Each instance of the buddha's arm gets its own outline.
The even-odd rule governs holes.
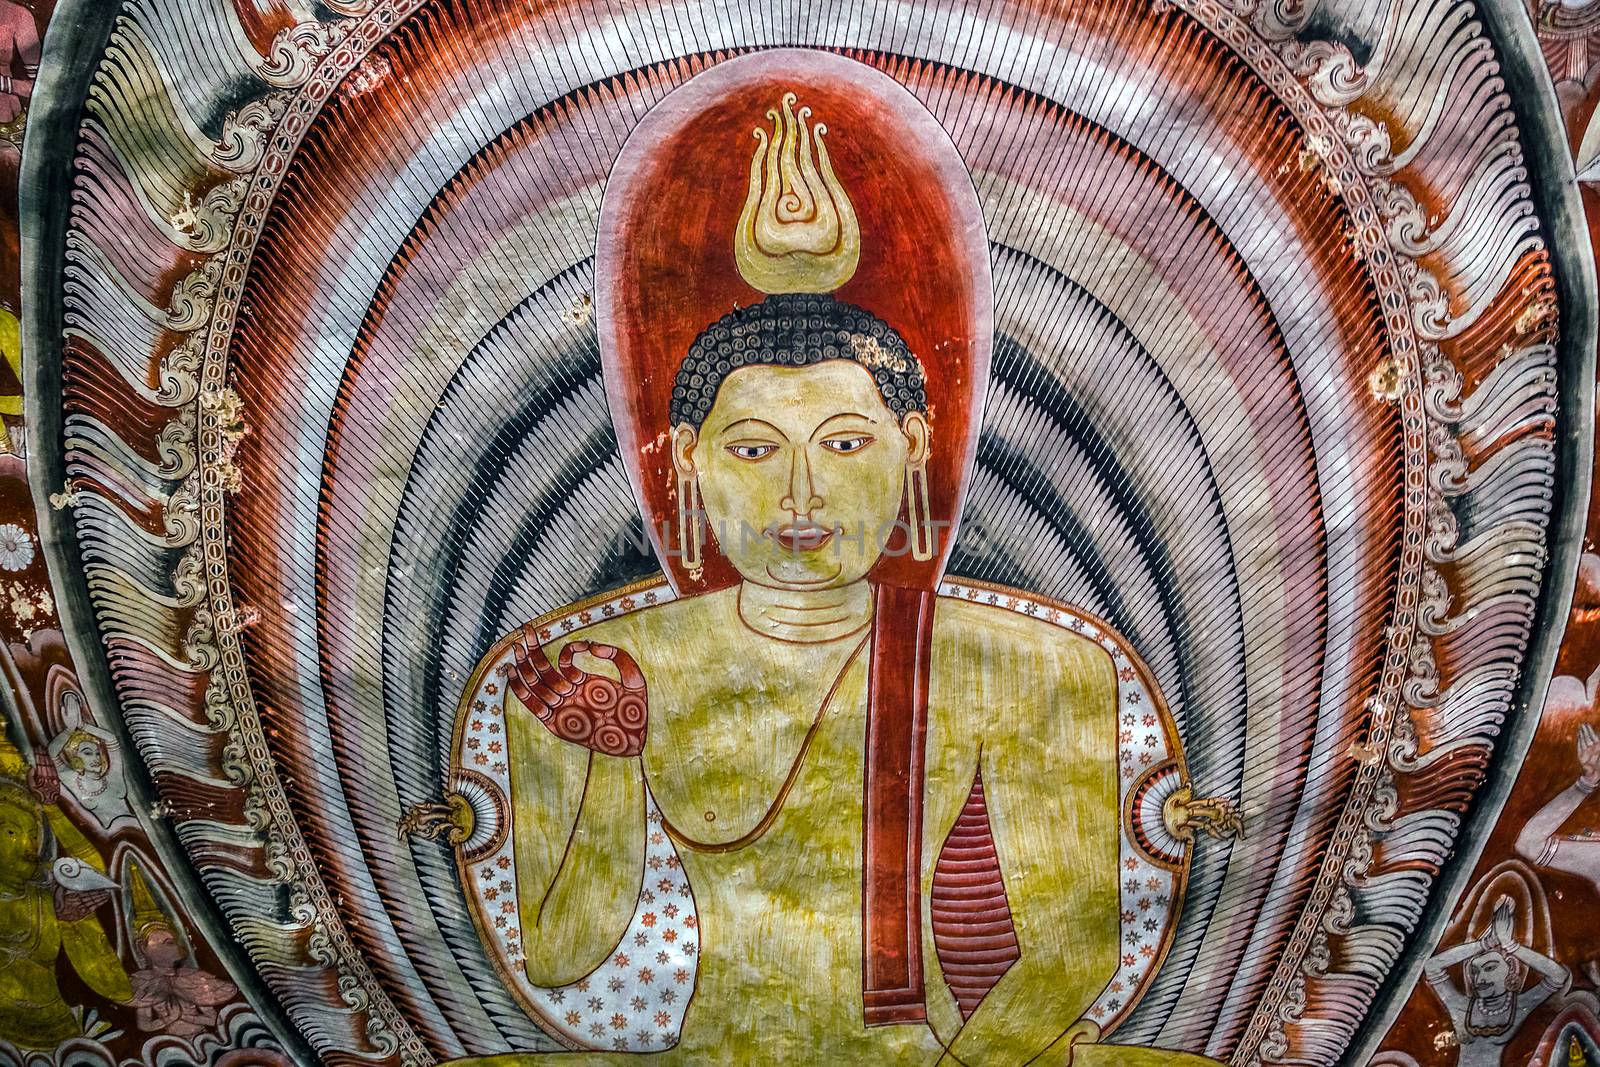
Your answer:
[[[646,830],[642,775],[638,759],[605,756],[554,736],[513,693],[507,692],[505,711],[511,754],[512,800],[518,898],[528,979],[540,986],[561,986],[587,975],[613,951],[632,915],[642,879]]]
[[[89,987],[102,996],[115,1002],[126,1003],[132,998],[131,981],[95,916],[91,914],[77,921],[60,923],[61,940],[73,968]]]
[[[980,1003],[949,1048],[953,1058],[970,1067],[1027,1063],[1056,1041],[1088,1008],[1118,966],[1118,800],[1116,770],[1116,680],[1112,662],[1100,649],[1085,642],[1064,652],[1045,649],[997,684],[1010,690],[995,709],[995,727],[986,731],[980,760],[995,844],[1021,956]]]

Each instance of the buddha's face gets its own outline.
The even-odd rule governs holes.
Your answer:
[[[28,882],[36,876],[41,856],[42,846],[40,821],[35,811],[16,800],[0,795],[0,883],[14,888]]]
[[[908,465],[924,461],[929,447],[928,421],[917,412],[899,421],[883,401],[869,372],[853,361],[835,360],[803,367],[748,365],[727,376],[699,433],[684,425],[674,432],[674,461],[679,471],[697,478],[704,512],[719,546],[746,581],[777,588],[820,589],[846,585],[864,578],[882,553],[900,513]]]

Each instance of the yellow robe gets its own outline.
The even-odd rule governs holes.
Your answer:
[[[1119,955],[1117,679],[1110,656],[1096,643],[1036,619],[969,602],[940,599],[935,617],[926,771],[923,848],[923,945],[929,1024],[865,1028],[862,1022],[861,836],[868,649],[839,674],[860,636],[817,645],[783,643],[758,636],[743,625],[732,590],[663,605],[589,626],[568,638],[612,644],[634,655],[649,683],[650,729],[641,758],[596,756],[551,734],[509,692],[506,696],[516,874],[528,981],[547,988],[578,980],[613,954],[634,912],[645,854],[645,784],[672,827],[711,846],[737,839],[760,821],[778,791],[830,685],[840,682],[789,795],[764,836],[734,852],[678,847],[699,914],[699,973],[678,1046],[665,1052],[523,1054],[472,1060],[475,1064],[653,1063],[1120,1064],[1211,1062],[1168,1052],[1091,1045],[1099,1030],[1081,1017],[1117,972]],[[927,903],[937,857],[979,770],[1021,955],[964,1024],[939,968]],[[546,646],[553,661],[564,641]]]

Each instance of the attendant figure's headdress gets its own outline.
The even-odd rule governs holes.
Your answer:
[[[110,758],[109,750],[103,739],[90,732],[81,726],[73,728],[65,737],[60,747],[61,759],[75,771],[81,772],[85,769],[82,757],[75,751],[77,746],[87,741],[98,748],[108,771]]]
[[[136,943],[158,927],[173,931],[173,923],[156,900],[137,862],[130,861],[128,871],[128,884],[130,900],[129,923]]]

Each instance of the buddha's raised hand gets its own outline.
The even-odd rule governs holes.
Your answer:
[[[647,725],[647,691],[644,677],[630,653],[610,645],[577,640],[563,647],[554,666],[540,646],[526,635],[513,646],[516,668],[508,679],[512,691],[556,737],[609,756],[632,757],[642,753]],[[614,663],[620,678],[587,672],[575,665],[572,658],[580,652]]]

